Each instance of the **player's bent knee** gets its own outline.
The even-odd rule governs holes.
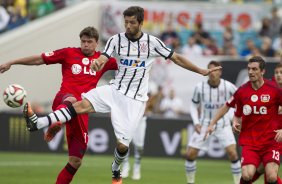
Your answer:
[[[189,147],[186,154],[186,159],[191,160],[195,160],[197,158],[198,152],[200,150],[190,147]]]
[[[118,143],[117,146],[117,150],[122,154],[123,154],[127,153],[128,149],[128,146],[125,145],[121,143]]]
[[[82,159],[78,158],[80,157],[70,156],[69,158],[69,162],[73,167],[77,169],[81,166],[82,162]]]

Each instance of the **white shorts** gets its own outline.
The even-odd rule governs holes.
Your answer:
[[[133,137],[133,142],[134,146],[141,148],[145,147],[144,146],[145,138],[147,123],[146,121],[147,117],[144,116],[138,124],[135,134]]]
[[[191,137],[189,141],[189,142],[188,146],[191,147],[202,150],[207,151],[208,149],[209,142],[212,136],[216,137],[221,145],[222,146],[225,148],[233,144],[236,144],[236,142],[231,126],[226,126],[226,127],[215,130],[205,141],[203,140],[207,127],[208,126],[202,126],[201,131],[201,133],[199,134],[195,131]]]
[[[146,102],[136,100],[128,97],[124,95],[110,85],[104,85],[106,86],[101,86],[91,90],[88,92],[81,95],[88,100],[89,100],[96,112],[107,113],[111,112],[111,119],[114,130],[115,135],[118,141],[127,146],[129,145],[136,131],[137,126],[144,114]]]

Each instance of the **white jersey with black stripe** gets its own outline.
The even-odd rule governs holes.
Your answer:
[[[195,122],[199,123],[203,125],[209,125],[210,122],[215,115],[218,109],[224,105],[228,99],[230,99],[237,89],[235,85],[230,82],[223,79],[220,79],[220,83],[218,87],[213,87],[209,85],[207,81],[199,83],[197,85],[194,91],[194,93],[192,99],[192,103],[196,104],[200,109],[200,118],[195,119],[195,118],[192,120]],[[230,114],[227,113],[225,116],[218,121],[216,127],[224,127],[228,125],[230,125]],[[195,117],[197,116],[191,114],[192,115],[190,116]],[[192,112],[196,113],[198,112],[194,111]]]
[[[165,44],[157,38],[149,34],[143,33],[139,39],[133,40],[128,38],[125,33],[121,33],[113,36],[108,40],[104,50],[102,54],[109,58],[111,56],[116,58],[118,63],[119,68],[114,79],[110,83],[118,90],[125,95],[131,98],[142,101],[148,101],[147,91],[148,93],[148,88],[149,72],[156,57],[163,57],[166,59],[172,57],[173,51],[165,46]]]

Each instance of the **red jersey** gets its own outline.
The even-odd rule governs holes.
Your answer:
[[[41,55],[44,61],[47,65],[52,64],[62,64],[62,80],[61,87],[59,93],[70,93],[74,95],[78,100],[81,99],[81,93],[86,92],[96,87],[99,80],[106,71],[111,70],[117,70],[117,64],[115,58],[110,58],[101,71],[95,72],[91,71],[90,66],[91,61],[99,57],[101,53],[97,52],[92,56],[86,56],[82,53],[80,48],[64,48],[52,52],[44,53]]]
[[[278,111],[279,105],[282,105],[282,95],[281,91],[270,82],[265,80],[264,84],[257,90],[253,89],[250,82],[248,82],[240,87],[234,94],[235,107],[236,109],[234,114],[238,117],[242,117],[242,126],[239,138],[239,144],[242,146],[246,145],[258,147],[262,146],[276,143],[274,139],[276,133],[273,131],[278,129],[279,122],[278,119]]]

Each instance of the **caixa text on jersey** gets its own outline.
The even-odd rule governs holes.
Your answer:
[[[120,63],[123,65],[127,66],[140,67],[145,67],[145,61],[136,60],[132,59],[120,59]]]

